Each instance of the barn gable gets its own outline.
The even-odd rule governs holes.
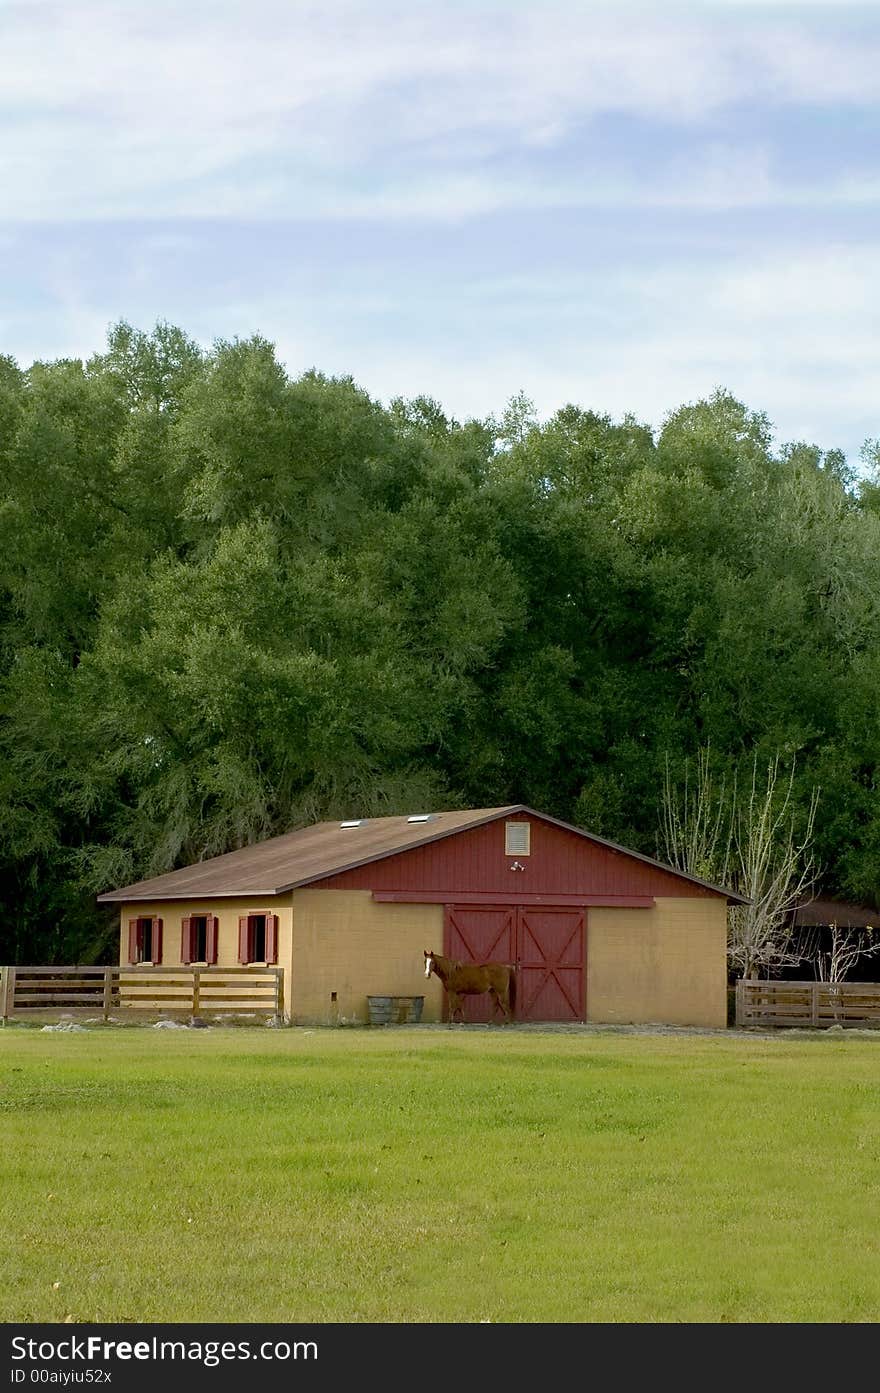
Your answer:
[[[485,895],[499,901],[530,902],[535,896],[562,904],[569,895],[582,903],[629,904],[658,897],[715,897],[729,893],[582,832],[518,804],[480,826],[467,828],[426,843],[311,882],[312,888],[339,889],[370,889],[378,897],[399,895],[410,901],[455,897],[460,903],[462,886],[467,886],[469,900]],[[529,853],[507,852],[506,825],[514,820],[530,824]]]
[[[592,894],[621,899],[650,896],[722,897],[731,902],[742,902],[740,896],[520,804],[498,808],[320,823],[97,896],[100,902],[132,903],[137,901],[283,894],[307,885],[340,888],[369,888],[379,894],[414,889],[438,893],[466,886],[471,893],[513,894],[512,877],[519,878],[515,893],[559,896]],[[504,826],[518,820],[535,828],[535,843],[526,853],[507,850]],[[510,871],[514,862],[523,869]]]

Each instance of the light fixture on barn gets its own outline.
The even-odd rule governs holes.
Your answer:
[[[519,861],[515,861],[508,867],[512,871],[525,871],[525,866]]]

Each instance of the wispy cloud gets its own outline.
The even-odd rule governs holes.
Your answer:
[[[472,266],[466,266],[461,244],[442,264],[431,244],[406,263],[383,262],[374,248],[362,257],[321,259],[288,235],[248,243],[236,229],[210,249],[202,226],[159,229],[89,247],[90,233],[37,238],[30,296],[0,311],[0,348],[18,350],[23,361],[45,356],[87,356],[101,345],[107,325],[122,313],[147,327],[159,314],[170,318],[204,341],[258,332],[270,337],[293,375],[315,366],[331,373],[349,373],[381,400],[427,392],[460,418],[497,412],[520,387],[533,397],[544,417],[568,400],[616,416],[630,411],[657,427],[670,409],[723,385],[772,417],[779,441],[802,438],[845,450],[855,462],[863,439],[880,434],[877,400],[876,325],[880,318],[880,245],[831,244],[797,248],[729,248],[696,261],[657,256],[640,264],[633,254],[572,257],[557,267],[549,255],[493,269],[490,256],[497,220],[481,246],[472,242]],[[6,256],[21,260],[14,237],[6,239]],[[253,263],[266,263],[262,282],[248,268]],[[112,279],[101,278],[104,260],[115,268]]]
[[[0,8],[0,98],[8,137],[0,148],[1,213],[9,218],[220,216],[402,216],[411,195],[413,216],[433,216],[439,203],[463,216],[533,197],[537,203],[586,201],[572,172],[554,182],[543,169],[548,150],[593,155],[593,123],[602,116],[668,123],[685,143],[701,134],[695,127],[745,103],[863,106],[877,102],[880,38],[817,26],[772,7],[773,20],[725,5],[653,8],[599,5],[486,3],[402,5],[393,0],[323,6],[264,0],[242,3],[61,3],[33,0]],[[635,201],[645,182],[624,163],[607,195]],[[491,166],[512,157],[520,163],[512,180]],[[719,179],[711,197],[721,204],[727,184]],[[765,184],[770,203],[786,181]],[[433,173],[434,199],[424,185]]]
[[[110,321],[172,319],[203,340],[260,331],[275,339],[292,372],[311,366],[354,375],[381,398],[429,391],[459,416],[497,411],[522,386],[545,414],[567,399],[658,423],[668,409],[723,384],[775,419],[780,438],[810,438],[856,455],[862,438],[879,433],[874,332],[880,311],[880,242],[874,217],[880,198],[880,5],[774,0],[673,0],[662,6],[579,0],[247,0],[0,0],[0,229],[7,273],[0,287],[0,349],[28,360],[95,351]]]
[[[846,450],[854,460],[865,436],[878,433],[876,325],[880,320],[880,247],[831,246],[824,249],[769,251],[755,257],[735,256],[694,266],[586,270],[580,277],[539,272],[462,285],[456,311],[446,313],[444,338],[453,353],[422,358],[410,343],[399,348],[392,336],[353,351],[362,379],[382,395],[393,382],[401,392],[433,391],[461,414],[498,409],[514,390],[523,387],[546,416],[567,400],[618,416],[630,411],[656,426],[670,409],[723,385],[772,417],[778,440],[805,439]],[[296,346],[285,342],[283,309],[274,320],[280,347],[297,364]]]

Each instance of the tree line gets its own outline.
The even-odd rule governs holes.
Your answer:
[[[114,933],[95,893],[321,819],[524,802],[651,855],[663,854],[663,795],[709,747],[717,777],[745,782],[775,760],[794,842],[807,829],[824,891],[876,903],[880,873],[880,481],[877,443],[866,445],[864,478],[857,479],[841,453],[800,441],[775,448],[768,419],[723,391],[672,411],[659,429],[566,404],[544,423],[521,395],[497,419],[454,421],[429,397],[380,404],[350,380],[309,372],[292,380],[263,338],[218,343],[207,352],[172,325],[144,333],[120,322],[93,358],[20,366],[0,357],[0,962],[84,961],[105,955]]]

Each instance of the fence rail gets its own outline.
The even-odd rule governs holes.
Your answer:
[[[113,1012],[135,1010],[158,1012],[183,1012],[189,1015],[268,1012],[280,1016],[283,1009],[283,967],[216,967],[144,968],[59,966],[47,967],[8,966],[0,968],[0,1019],[4,1022],[21,1013],[63,1009],[99,1013],[107,1021]]]
[[[854,1027],[880,1027],[880,983],[847,982],[835,984],[811,981],[763,981],[744,979],[736,983],[736,1026],[758,1025],[827,1028],[834,1025]]]

